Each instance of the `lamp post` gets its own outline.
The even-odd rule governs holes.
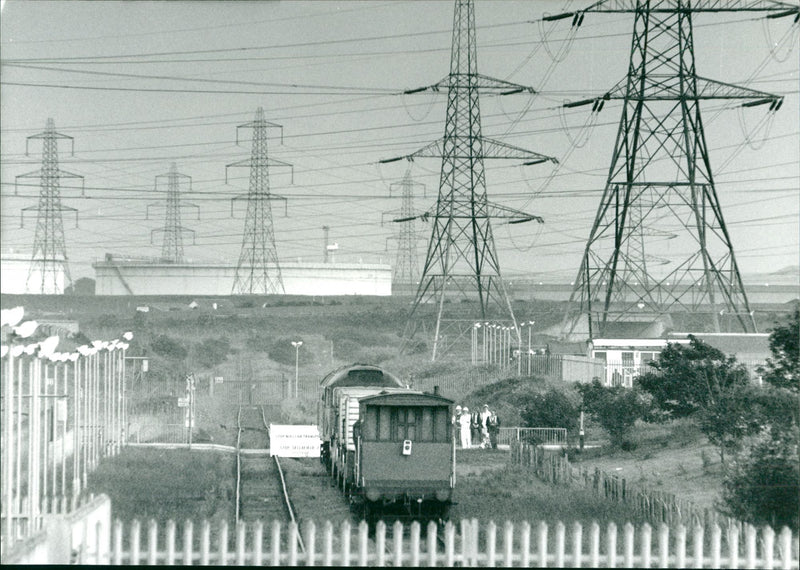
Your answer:
[[[296,352],[295,373],[295,398],[298,398],[298,390],[299,368],[299,348],[303,345],[303,341],[292,341],[291,343],[293,347],[295,347]]]

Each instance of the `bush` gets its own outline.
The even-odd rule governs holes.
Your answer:
[[[604,387],[596,380],[591,384],[585,384],[577,386],[583,397],[583,406],[601,425],[609,434],[612,445],[619,447],[630,447],[634,445],[628,438],[630,431],[637,420],[649,418],[651,407],[651,400],[648,395],[637,389],[632,389],[619,386],[611,387]]]
[[[786,433],[779,435],[768,429],[758,442],[752,446],[748,455],[734,463],[723,483],[722,507],[725,512],[734,517],[746,520],[757,525],[771,525],[775,530],[785,525],[797,532],[800,527],[800,460],[798,456],[798,429],[796,425]]]
[[[212,368],[226,360],[231,348],[230,343],[227,339],[223,338],[211,339],[213,338],[207,338],[194,346],[192,351],[193,355],[193,363],[194,363],[206,368]]]
[[[184,360],[188,354],[187,350],[181,343],[166,335],[161,334],[156,336],[151,340],[150,345],[151,350],[156,354],[165,358],[176,360]]]
[[[281,364],[294,365],[298,355],[295,348],[291,343],[303,339],[293,338],[280,338],[271,344],[268,350],[268,355],[271,360]],[[299,357],[302,358],[306,345],[304,344],[299,347]]]
[[[568,433],[576,433],[578,427],[580,411],[580,398],[577,394],[569,393],[551,388],[548,392],[537,394],[530,394],[524,404],[524,409],[521,415],[527,427],[554,427],[567,429]]]

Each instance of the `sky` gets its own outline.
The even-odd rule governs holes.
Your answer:
[[[20,228],[21,209],[38,204],[38,181],[16,177],[41,167],[41,141],[33,140],[25,157],[26,137],[42,132],[49,117],[59,133],[74,137],[74,157],[67,139],[59,144],[59,168],[84,177],[85,197],[76,178],[62,178],[62,204],[78,210],[78,217],[64,213],[65,240],[72,278],[93,277],[92,263],[107,254],[159,257],[164,221],[165,179],[172,163],[193,182],[182,188],[182,225],[196,233],[184,237],[184,256],[194,262],[237,263],[244,224],[244,200],[230,200],[247,192],[249,169],[225,167],[250,156],[249,132],[236,126],[252,121],[259,106],[280,129],[270,129],[269,157],[294,166],[270,169],[270,192],[287,198],[286,207],[275,201],[272,221],[280,260],[323,261],[323,226],[329,226],[337,262],[393,262],[399,226],[388,222],[400,207],[400,195],[389,191],[410,166],[412,178],[426,187],[414,197],[416,210],[431,210],[437,196],[440,164],[437,158],[379,164],[380,160],[407,155],[443,135],[446,95],[428,92],[403,96],[402,91],[436,83],[448,74],[453,8],[452,1],[384,2],[302,2],[298,0],[231,2],[105,2],[5,0],[0,21],[0,179],[2,252],[32,252],[36,213],[27,210]],[[557,158],[560,163],[523,166],[514,161],[485,161],[489,200],[543,217],[545,224],[492,224],[503,274],[533,274],[545,281],[568,283],[575,277],[606,180],[622,104],[610,100],[593,123],[589,107],[564,109],[562,104],[603,94],[626,75],[633,22],[632,14],[588,14],[570,42],[570,19],[542,23],[542,16],[585,7],[588,1],[476,1],[479,73],[533,87],[539,93],[481,98],[483,135]],[[767,273],[798,264],[800,225],[800,68],[797,27],[790,18],[765,20],[757,14],[696,14],[693,18],[697,75],[785,96],[783,107],[770,117],[764,106],[742,109],[739,102],[704,101],[702,111],[716,188],[742,273]],[[431,226],[419,221],[419,255],[423,258]]]

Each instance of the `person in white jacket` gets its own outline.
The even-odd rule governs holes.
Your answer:
[[[488,404],[484,404],[483,409],[479,416],[480,429],[481,437],[480,448],[491,448],[488,426],[488,420],[491,415]]]
[[[462,413],[458,420],[460,431],[461,449],[469,449],[471,446],[471,416],[468,407],[462,408]]]

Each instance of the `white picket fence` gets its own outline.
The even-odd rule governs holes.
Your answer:
[[[725,532],[715,524],[708,532],[703,526],[670,528],[664,524],[655,530],[646,523],[637,529],[628,522],[620,529],[612,522],[603,529],[596,522],[586,526],[578,522],[568,526],[560,522],[552,526],[542,522],[533,527],[528,522],[498,526],[493,521],[481,526],[476,519],[447,524],[441,533],[434,522],[424,528],[414,521],[408,529],[396,521],[390,532],[381,520],[372,535],[364,521],[354,528],[345,520],[337,529],[329,520],[319,527],[309,520],[300,529],[296,524],[283,525],[276,520],[266,530],[261,522],[237,525],[232,537],[225,521],[215,530],[213,544],[211,524],[205,520],[200,526],[199,538],[190,520],[179,530],[172,520],[161,530],[154,520],[147,525],[143,545],[141,525],[137,520],[127,527],[118,521],[114,524],[109,564],[185,565],[200,564],[272,565],[445,566],[633,567],[686,568],[798,568],[797,539],[787,527],[778,535],[770,528],[758,529],[745,525],[742,545],[738,528]],[[302,533],[306,552],[300,552],[298,536]]]

